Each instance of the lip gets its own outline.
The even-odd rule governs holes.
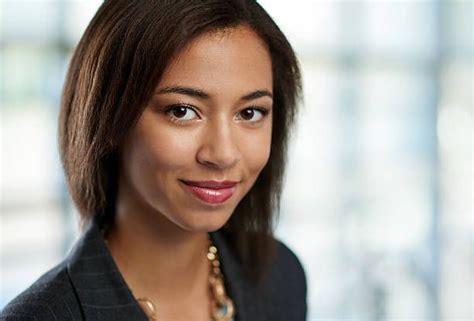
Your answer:
[[[238,182],[232,181],[191,181],[181,180],[186,190],[203,202],[209,204],[219,204],[223,203],[227,200],[232,197],[236,189]]]

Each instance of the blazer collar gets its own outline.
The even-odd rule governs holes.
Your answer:
[[[147,321],[147,317],[141,309],[118,269],[105,243],[96,220],[92,219],[87,225],[82,236],[71,251],[67,260],[67,268],[71,282],[80,302],[84,316],[84,320],[89,321],[109,320],[124,321]],[[253,286],[247,281],[235,256],[220,230],[210,233],[212,241],[218,249],[228,295],[233,299],[236,309],[236,316],[235,321],[252,321],[264,319],[262,302]]]
[[[67,261],[67,268],[71,282],[80,302],[85,321],[113,320],[122,321],[147,321],[147,317],[137,303],[119,271],[104,241],[97,222],[94,218],[87,225],[83,234],[72,250]]]

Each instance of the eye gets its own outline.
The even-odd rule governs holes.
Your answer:
[[[250,108],[246,108],[239,112],[237,116],[236,116],[238,120],[242,120],[250,122],[257,122],[261,120],[268,114],[268,110],[252,107]]]
[[[171,117],[171,120],[176,121],[188,121],[199,118],[195,110],[191,107],[183,105],[174,105],[164,111]]]

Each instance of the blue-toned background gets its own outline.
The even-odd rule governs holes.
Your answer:
[[[473,183],[474,63],[474,2],[468,0],[454,1],[357,1],[261,0],[262,4],[276,20],[293,44],[300,58],[305,84],[305,98],[297,129],[291,145],[289,169],[277,234],[299,255],[306,269],[308,284],[309,321],[349,320],[354,321],[472,321],[474,317]],[[1,121],[0,308],[40,275],[63,258],[77,236],[76,217],[65,188],[56,145],[56,125],[61,87],[69,58],[85,27],[101,1],[42,1],[0,0],[0,113]]]

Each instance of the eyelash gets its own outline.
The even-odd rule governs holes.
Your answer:
[[[191,105],[185,104],[172,104],[174,105],[167,106],[164,111],[164,112],[169,118],[169,120],[175,123],[185,123],[191,121],[189,120],[182,120],[176,117],[171,114],[172,110],[176,108],[185,108],[191,110],[197,115],[198,115],[198,113],[195,107]]]
[[[269,111],[270,110],[257,106],[248,106],[240,111],[239,114],[246,110],[252,110],[260,112],[262,114],[262,118],[260,120],[256,121],[253,121],[243,120],[251,124],[256,124],[260,122],[268,115]]]
[[[176,108],[185,108],[190,110],[193,112],[200,118],[198,113],[195,107],[191,105],[187,104],[172,104],[174,105],[167,106],[165,110],[163,112],[169,117],[170,121],[174,122],[175,123],[182,124],[188,122],[192,120],[180,120],[182,119],[176,117],[171,114],[172,110]],[[251,124],[256,124],[260,122],[268,115],[270,111],[268,109],[257,106],[252,105],[245,108],[240,111],[239,114],[246,110],[250,110],[249,109],[257,111],[261,113],[263,117],[259,120],[255,121],[251,121],[243,120]]]

